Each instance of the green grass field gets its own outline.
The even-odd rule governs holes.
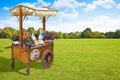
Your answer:
[[[31,70],[31,72],[29,76],[26,76],[25,73],[26,68],[26,64],[23,63],[18,61],[15,61],[15,69],[13,70],[12,71],[10,66],[11,58],[11,50],[9,49],[4,49],[4,47],[9,46],[11,43],[11,41],[6,39],[0,39],[0,80],[120,80],[120,39],[82,39],[74,40],[76,39],[70,40],[56,40],[54,46],[54,50],[55,58],[54,63],[51,68],[47,69],[42,69],[40,62],[40,61],[35,62],[31,64],[30,72]]]

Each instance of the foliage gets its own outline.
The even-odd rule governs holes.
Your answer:
[[[72,32],[68,34],[68,38],[71,39],[75,38],[74,37],[74,33]]]
[[[45,33],[45,40],[51,40],[58,39],[58,35],[54,32],[47,32],[49,33]]]
[[[77,32],[73,33],[75,34],[75,39],[76,39],[80,38],[81,32]]]
[[[27,32],[32,33],[30,34],[35,33],[36,33],[36,31],[33,27],[29,27],[27,30]]]
[[[116,30],[114,34],[115,39],[116,38],[120,38],[120,30]]]
[[[106,38],[105,34],[104,33],[100,33],[99,38]]]
[[[34,41],[31,39],[27,39],[22,42],[27,46],[30,46],[30,48],[33,44],[34,46]]]
[[[1,32],[0,35],[1,38],[10,38],[14,35],[12,34],[17,34],[17,32],[14,28],[8,27],[3,28],[0,32]]]
[[[14,35],[10,38],[14,41],[19,41],[19,36],[15,34],[12,34]]]
[[[23,36],[23,44],[25,44],[25,48],[30,48],[33,44],[34,46],[34,41],[32,40],[31,35],[29,32],[25,32]]]
[[[63,33],[61,32],[56,33],[58,34],[59,39],[63,39]]]
[[[97,31],[93,32],[90,28],[86,28],[81,34],[81,38],[106,38],[105,34],[104,33],[96,32]]]
[[[104,33],[95,31],[91,31],[93,30],[91,28],[87,28],[82,32],[75,32],[65,33],[59,32],[55,32],[53,33],[59,37],[59,39],[72,39],[87,38],[120,38],[120,30],[119,29],[114,32],[110,32],[112,31]],[[5,27],[7,28],[0,29],[0,38],[11,38],[12,36],[12,34],[16,34],[19,35],[19,31],[14,29],[10,27]],[[38,37],[39,33],[39,30],[41,29],[35,30],[34,27],[29,27],[27,30],[23,29],[23,33],[27,31],[27,32],[31,33],[35,33]],[[46,34],[50,32],[48,31],[46,31]]]
[[[110,31],[111,32],[106,32],[105,35],[107,38],[114,38],[115,33]]]
[[[95,38],[99,38],[100,34],[100,32],[92,32],[92,37]]]
[[[90,28],[86,28],[81,34],[81,38],[91,38],[92,36],[92,30]]]
[[[66,33],[64,33],[63,36],[64,39],[68,39],[68,34]]]
[[[0,27],[0,38],[2,38],[2,29]]]

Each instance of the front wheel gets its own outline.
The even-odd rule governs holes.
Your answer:
[[[50,50],[45,50],[45,51],[42,56],[41,61],[42,67],[45,68],[50,68],[53,63],[54,59],[54,55],[52,51]]]

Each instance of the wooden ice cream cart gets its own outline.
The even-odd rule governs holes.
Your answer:
[[[12,61],[11,66],[13,70],[15,65],[14,64],[15,59],[16,60],[18,60],[27,64],[26,74],[29,75],[30,73],[30,63],[33,62],[34,62],[41,59],[41,63],[43,68],[48,68],[53,64],[54,56],[54,52],[53,48],[54,50],[53,45],[54,47],[53,41],[49,42],[45,42],[45,43],[41,45],[33,46],[31,48],[27,49],[22,46],[24,46],[23,43],[23,29],[22,27],[23,21],[27,16],[31,16],[33,15],[41,18],[42,19],[43,27],[44,32],[45,30],[46,22],[46,18],[50,16],[56,16],[56,14],[57,10],[44,6],[39,9],[32,8],[27,6],[19,5],[15,7],[10,10],[12,12],[12,16],[16,16],[18,18],[19,24],[19,40],[20,44],[16,46],[14,45],[13,45],[9,47],[5,47],[7,48],[11,48],[12,54]],[[35,56],[36,57],[35,59],[31,58],[31,56]],[[33,54],[34,53],[36,54]]]

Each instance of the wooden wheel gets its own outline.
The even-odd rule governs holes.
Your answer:
[[[53,63],[54,59],[54,55],[52,51],[48,50],[45,50],[45,51],[42,56],[41,61],[42,67],[45,68],[50,68]]]

